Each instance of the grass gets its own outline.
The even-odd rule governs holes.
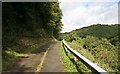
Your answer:
[[[2,70],[6,69],[8,66],[12,66],[10,65],[16,62],[14,61],[19,59],[18,58],[17,55],[19,54],[14,51],[10,49],[5,51],[6,55],[2,57],[5,57],[3,58],[2,59]]]
[[[62,44],[62,41],[61,43],[61,54],[63,59],[64,65],[65,63],[66,71],[69,72],[78,72],[75,66],[72,62],[71,60],[70,62],[70,59],[66,54]],[[72,54],[71,57],[73,57]],[[70,54],[69,53],[69,55],[70,55]]]
[[[66,71],[69,72],[79,72],[84,74],[89,73],[92,71],[86,67],[82,62],[78,60],[76,61],[74,61],[74,56],[70,53],[66,53],[66,51],[64,47],[63,46],[62,41],[61,44],[61,54],[63,59],[64,65],[65,63]]]

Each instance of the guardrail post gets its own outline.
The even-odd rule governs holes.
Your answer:
[[[67,56],[68,56],[68,53],[65,46],[64,42],[62,41],[63,48]]]
[[[74,61],[77,61],[77,59],[75,55],[74,57]],[[76,51],[76,50],[75,49],[75,51]]]

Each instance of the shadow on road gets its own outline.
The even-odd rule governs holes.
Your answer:
[[[50,42],[46,44],[39,48],[34,51],[33,50],[30,54],[30,56],[24,57],[20,57],[20,59],[13,65],[6,70],[2,71],[2,74],[34,74],[37,67],[40,62],[43,55],[44,55],[44,51],[45,53],[46,51],[51,45],[52,44],[56,43],[54,42]]]

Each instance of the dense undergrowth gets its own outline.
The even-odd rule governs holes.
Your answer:
[[[62,28],[62,24],[63,25],[61,21],[62,16],[62,12],[60,8],[59,7],[59,3],[57,2],[35,2],[31,3],[27,2],[24,3],[24,2],[5,2],[3,3],[2,4],[2,40],[2,66],[3,70],[11,65],[13,65],[11,64],[17,61],[20,57],[24,56],[28,56],[30,52],[35,50],[36,49],[53,40],[58,37],[58,35]]]

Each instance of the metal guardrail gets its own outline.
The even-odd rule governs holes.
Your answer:
[[[64,47],[66,47],[68,51],[72,53],[76,58],[77,56],[77,60],[78,59],[84,63],[92,72],[96,74],[96,73],[99,74],[107,74],[109,73],[98,66],[94,63],[89,60],[76,51],[74,50],[66,44],[64,38],[62,41]]]

